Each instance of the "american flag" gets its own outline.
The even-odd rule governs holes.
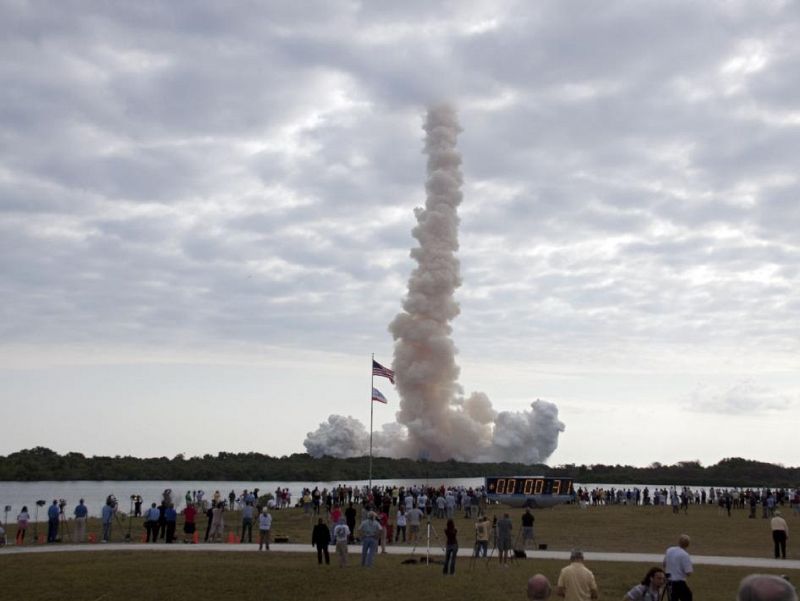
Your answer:
[[[373,363],[372,373],[376,376],[380,376],[388,378],[393,385],[395,382],[394,375],[394,371],[381,365],[373,359],[372,363]]]
[[[384,396],[379,390],[373,387],[372,390],[372,401],[377,401],[386,404],[388,403],[387,399]]]

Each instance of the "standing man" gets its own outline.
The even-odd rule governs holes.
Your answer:
[[[522,516],[521,520],[522,524],[522,548],[525,549],[528,542],[533,546],[534,538],[534,521],[535,519],[529,508],[526,508],[525,512]]]
[[[499,563],[505,567],[509,566],[508,561],[512,543],[512,533],[513,525],[508,513],[504,513],[502,518],[497,521],[497,540],[496,545],[499,552]]]
[[[339,518],[338,522],[333,531],[333,538],[335,542],[337,555],[339,559],[339,564],[341,568],[347,566],[348,544],[351,532],[343,516]]]
[[[670,547],[666,550],[665,556],[663,564],[667,575],[671,582],[671,588],[670,601],[692,601],[692,592],[687,583],[688,577],[692,574],[693,570],[691,558],[686,550],[690,543],[689,535],[683,534],[679,538],[678,545]]]
[[[158,521],[160,513],[154,501],[145,513],[145,519],[144,524],[146,531],[146,542],[156,542],[158,534]]]
[[[252,543],[252,529],[254,513],[254,508],[252,502],[246,501],[244,506],[242,509],[242,530],[240,539],[240,543],[244,543],[245,537],[245,533],[247,533],[248,543]]]
[[[266,550],[269,550],[270,537],[270,533],[272,521],[272,517],[269,511],[268,507],[264,507],[259,517],[259,552],[265,544]]]
[[[770,522],[772,533],[772,537],[774,545],[774,554],[775,558],[779,558],[786,559],[786,545],[788,538],[788,526],[782,515],[781,510],[774,510],[774,516]]]
[[[528,580],[527,587],[527,596],[530,601],[544,601],[550,598],[552,591],[551,585],[547,577],[541,574],[536,574]]]
[[[184,516],[184,524],[183,528],[184,534],[184,543],[194,542],[194,536],[196,529],[195,521],[197,512],[195,506],[191,503],[189,503],[182,512]]]
[[[111,500],[107,498],[106,504],[103,506],[101,514],[102,526],[102,542],[105,543],[109,542],[113,518],[115,509],[109,501]]]
[[[367,519],[363,520],[360,526],[362,545],[362,552],[361,567],[372,567],[374,561],[374,557],[377,551],[378,541],[381,534],[381,527],[374,512],[369,511]]]
[[[406,512],[406,518],[409,530],[409,542],[414,541],[415,543],[419,540],[420,524],[423,514],[419,507],[414,506]]]
[[[476,535],[476,540],[475,544],[474,557],[487,557],[488,544],[491,528],[491,526],[486,515],[482,513],[475,525]]]
[[[173,503],[169,503],[165,511],[166,528],[165,541],[167,543],[173,543],[175,539],[175,534],[177,522],[177,513]]]
[[[75,529],[74,542],[79,543],[85,542],[87,517],[88,515],[88,510],[84,503],[84,499],[80,499],[78,505],[74,508],[75,524]]]
[[[354,506],[353,502],[349,502],[348,506],[344,513],[346,520],[347,525],[350,531],[350,537],[349,542],[354,542],[355,530],[357,511]]]
[[[593,573],[583,565],[584,557],[582,551],[578,549],[574,549],[571,553],[570,558],[570,564],[561,570],[558,580],[556,590],[557,595],[566,599],[566,601],[589,601],[598,599],[599,593]]]
[[[60,511],[58,504],[58,500],[54,499],[52,504],[48,509],[48,533],[47,542],[52,543],[56,542],[58,534],[59,520]]]
[[[320,566],[323,562],[323,555],[326,565],[330,565],[329,546],[331,537],[329,528],[325,524],[323,518],[319,518],[317,525],[313,528],[311,545],[316,547],[317,551],[318,562]]]

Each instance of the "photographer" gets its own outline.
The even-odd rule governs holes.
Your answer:
[[[48,509],[48,528],[47,543],[53,543],[57,541],[59,522],[60,511],[59,509],[58,500],[54,499],[51,506]]]
[[[641,583],[632,588],[623,598],[623,601],[659,601],[662,589],[666,582],[666,575],[663,569],[659,567],[652,567],[647,572]]]
[[[102,542],[105,543],[109,542],[110,538],[112,523],[115,511],[116,511],[116,499],[113,495],[109,495],[106,500],[106,504],[103,506],[101,514],[102,528]]]

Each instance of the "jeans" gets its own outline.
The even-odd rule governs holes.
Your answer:
[[[458,550],[458,546],[454,545],[448,544],[445,551],[445,561],[443,569],[443,574],[448,574],[453,575],[455,570],[455,566],[456,558]]]
[[[58,518],[49,518],[48,523],[48,530],[47,543],[55,542],[57,538],[59,525]]]
[[[488,541],[476,541],[474,553],[474,557],[487,557]]]
[[[243,543],[245,539],[245,533],[247,533],[248,542],[252,543],[252,518],[244,518],[242,524],[242,531],[240,539],[240,543]]]
[[[103,532],[102,536],[102,540],[107,541],[110,539],[110,535],[112,524],[111,522],[104,522],[102,525]]]
[[[377,553],[378,541],[372,537],[365,537],[362,541],[362,556],[361,563],[362,567],[372,567],[376,553]]]

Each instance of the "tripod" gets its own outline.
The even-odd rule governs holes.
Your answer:
[[[39,539],[38,534],[38,513],[40,505],[39,501],[37,501],[36,504],[34,524],[34,543],[38,543]],[[41,501],[42,506],[46,501]]]
[[[430,566],[430,552],[431,534],[434,537],[439,547],[445,552],[444,546],[442,545],[435,528],[431,522],[430,515],[427,516],[426,533],[426,564]],[[418,538],[416,538],[411,552],[412,556],[415,552],[418,545]]]
[[[134,510],[134,496],[131,496],[130,501],[130,510],[128,516],[128,530],[125,536],[125,542],[130,542],[132,539],[131,533],[132,527],[132,518]]]
[[[59,517],[60,527],[61,531],[66,530],[67,539],[71,541],[72,537],[71,532],[69,527],[69,523],[65,514],[62,507],[59,513]],[[65,541],[63,534],[61,535],[58,540]]]
[[[115,507],[113,514],[115,521],[124,533],[124,524],[122,520],[118,514]],[[131,534],[130,527],[131,529],[130,517],[129,519],[128,532],[124,536],[124,542],[131,542]],[[109,527],[109,543],[111,536],[111,530]]]

